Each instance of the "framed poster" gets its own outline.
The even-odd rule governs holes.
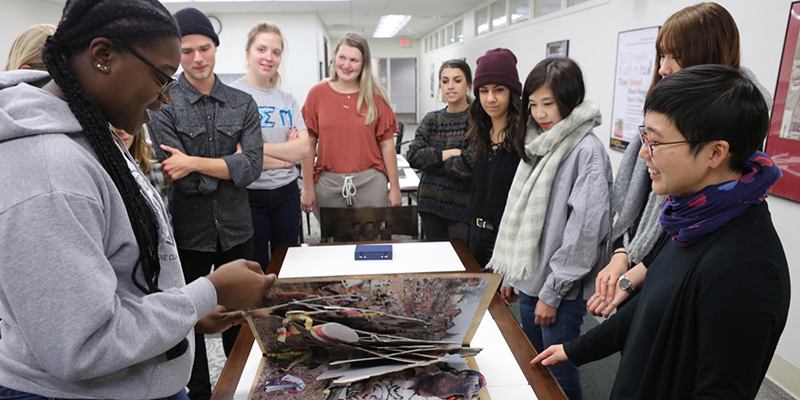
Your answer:
[[[796,201],[800,201],[800,34],[800,2],[795,2],[791,5],[780,65],[769,129],[765,150],[779,167],[783,173],[783,178],[770,188],[770,193]]]
[[[564,58],[568,57],[569,45],[569,40],[563,40],[547,43],[546,48],[546,58]]]
[[[657,55],[655,44],[660,26],[652,27],[620,32],[618,38],[612,111],[610,143],[611,148],[620,151],[624,151],[630,142],[638,139],[638,126],[642,125],[644,120],[643,110],[646,94],[652,81]]]

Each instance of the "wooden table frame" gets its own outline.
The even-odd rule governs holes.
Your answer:
[[[496,323],[525,377],[539,400],[567,400],[566,396],[548,369],[540,365],[532,366],[528,363],[537,354],[516,320],[496,293],[487,309]],[[211,400],[232,400],[246,362],[251,351],[254,339],[251,329],[245,327],[241,329],[231,353],[212,395]],[[467,272],[480,272],[481,268],[462,240],[449,240],[466,269]],[[275,251],[266,272],[278,274],[286,256],[288,247],[282,246]],[[323,244],[312,245],[340,245],[343,243]]]

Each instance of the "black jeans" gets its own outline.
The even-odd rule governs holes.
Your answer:
[[[300,191],[296,180],[289,184],[275,189],[248,189],[249,200],[253,222],[254,230],[253,240],[254,260],[260,263],[263,270],[266,270],[272,254],[277,246],[294,244],[298,244],[299,228],[301,215],[300,208]]]
[[[419,213],[421,220],[424,234],[426,239],[461,239],[466,243],[468,240],[469,225],[463,222],[454,220],[446,219],[434,214],[421,212]]]
[[[473,255],[477,260],[482,269],[485,267],[491,259],[497,235],[497,231],[493,230],[481,228],[472,223],[469,227],[469,240],[468,242],[469,248]]]
[[[217,243],[217,252],[204,252],[182,249],[178,249],[184,276],[187,284],[210,273],[212,266],[219,266],[240,258],[252,259],[252,238],[241,244],[237,245],[226,251],[222,251],[220,243]],[[208,362],[203,333],[195,333],[195,339],[196,345],[195,356],[190,380],[187,386],[189,390],[188,396],[192,400],[209,400],[212,394],[208,368]],[[226,356],[230,353],[239,331],[239,326],[235,326],[222,333],[223,346]]]

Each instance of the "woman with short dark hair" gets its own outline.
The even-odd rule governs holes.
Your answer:
[[[768,108],[758,88],[737,69],[716,65],[688,67],[662,80],[652,89],[645,103],[645,125],[639,128],[642,145],[639,155],[646,163],[655,193],[667,196],[659,221],[667,234],[650,266],[641,292],[607,321],[578,338],[546,349],[530,362],[553,366],[567,360],[579,366],[624,349],[610,398],[647,400],[703,398],[726,399],[755,399],[788,318],[790,283],[787,261],[765,200],[769,188],[781,177],[781,171],[767,155],[757,150],[768,132]]]

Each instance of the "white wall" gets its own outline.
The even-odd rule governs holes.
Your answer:
[[[249,30],[259,22],[272,22],[279,26],[287,42],[287,50],[284,54],[279,72],[282,78],[281,88],[291,92],[302,106],[310,88],[319,81],[319,62],[324,61],[323,44],[324,28],[316,15],[301,13],[268,14],[256,13],[212,13],[221,21],[220,45],[217,52],[215,72],[220,73],[246,73],[245,47]]]
[[[43,23],[48,23],[57,24],[60,19],[63,6],[48,2],[39,0],[0,0],[0,71],[5,67],[11,46],[17,36],[30,26]]]
[[[698,2],[690,0],[594,0],[587,3],[537,19],[509,27],[478,37],[474,37],[474,10],[464,15],[465,42],[429,52],[420,54],[419,116],[441,107],[441,103],[430,97],[430,76],[433,65],[435,74],[441,62],[449,59],[465,57],[473,69],[477,58],[490,48],[503,47],[511,49],[517,55],[520,80],[523,81],[535,64],[545,57],[545,43],[569,38],[569,55],[582,66],[587,87],[587,98],[600,105],[606,121],[594,131],[607,144],[609,140],[617,34],[621,31],[660,25],[673,13],[684,7]],[[770,91],[774,92],[791,0],[754,1],[750,0],[716,0],[726,7],[735,19],[740,30],[743,66],[750,68]],[[800,247],[792,245],[800,239],[800,204],[772,196],[770,203],[774,223],[782,239],[793,277],[792,288],[796,298],[800,292]],[[777,350],[782,365],[794,369],[778,382],[800,396],[800,302],[794,300],[790,309],[789,320]],[[613,165],[619,165],[622,153],[609,150]],[[753,288],[753,290],[771,290],[771,288]],[[742,301],[747,301],[744,293]]]

